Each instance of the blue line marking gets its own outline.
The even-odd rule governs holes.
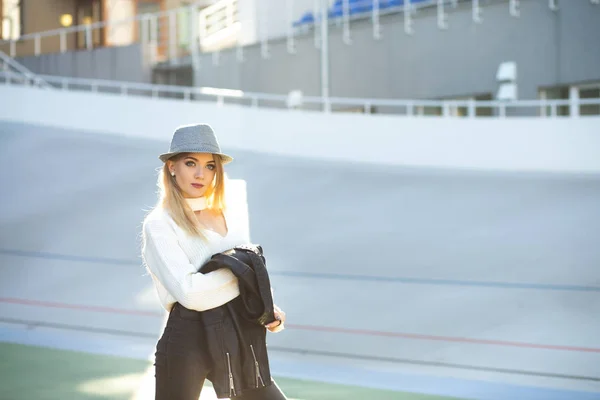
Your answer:
[[[6,249],[0,249],[0,254],[47,259],[51,259],[69,261],[77,261],[89,263],[116,264],[114,265],[133,265],[131,264],[141,265],[141,260],[137,262],[127,259],[122,259],[99,257],[91,257],[70,255],[33,251],[26,251]]]
[[[393,283],[452,286],[483,287],[507,289],[523,289],[569,291],[590,292],[595,292],[600,293],[600,286],[573,285],[557,284],[524,283],[482,281],[456,280],[443,279],[423,278],[391,277],[368,275],[361,275],[326,273],[307,272],[295,271],[281,271],[273,270],[269,272],[273,276],[293,277],[315,279],[348,280]],[[120,265],[142,265],[142,260],[136,261],[129,259],[78,256],[44,252],[15,250],[7,249],[0,249],[0,254],[47,259],[93,263]]]
[[[580,285],[569,285],[547,284],[502,282],[482,281],[450,280],[444,279],[422,278],[388,277],[381,276],[359,275],[321,273],[286,271],[271,271],[270,274],[275,275],[291,277],[316,278],[324,279],[345,280],[357,280],[364,281],[404,283],[409,284],[443,285],[450,286],[470,286],[499,288],[522,289],[554,290],[600,292],[600,287]]]

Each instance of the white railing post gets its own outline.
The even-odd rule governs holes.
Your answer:
[[[540,107],[540,116],[545,117],[547,116],[547,94],[545,90],[541,90],[543,91],[540,91],[540,99],[539,99],[541,104]]]
[[[168,18],[169,38],[168,45],[169,63],[173,65],[176,61],[176,41],[177,37],[176,22],[176,15],[174,11],[170,11],[168,14]]]
[[[314,32],[314,44],[317,49],[320,48],[321,42],[321,38],[320,40],[319,33],[322,31],[319,29],[317,29],[317,24],[320,20],[321,18],[320,13],[321,15],[320,8],[320,0],[313,0],[314,18],[313,28]]]
[[[345,44],[351,44],[352,42],[350,32],[350,26],[349,22],[350,16],[349,4],[349,0],[343,0],[342,5],[343,30],[343,40]],[[324,11],[327,12],[327,9]]]
[[[156,63],[158,55],[158,39],[157,41],[158,33],[158,23],[157,18],[154,14],[154,16],[147,16],[147,22],[149,25],[149,41],[150,61],[151,65],[154,65]]]
[[[61,30],[60,35],[60,53],[65,53],[67,50],[66,36],[66,32],[63,30]]]
[[[550,107],[551,117],[556,117],[557,115],[557,106],[555,102],[553,102]]]
[[[373,0],[372,20],[373,28],[373,36],[376,40],[381,39],[381,35],[380,14],[380,0]]]
[[[321,0],[321,16],[320,20],[321,24],[321,44],[320,48],[321,52],[321,97],[324,103],[324,111],[327,113],[331,111],[329,100],[329,63],[328,32],[329,21],[328,20],[328,2],[325,0]]]
[[[251,101],[251,106],[254,108],[258,108],[258,100],[257,96],[252,96]]]
[[[190,28],[189,49],[192,65],[192,69],[194,72],[198,70],[199,66],[198,48],[199,44],[198,28],[198,17],[196,11],[196,7],[192,6],[189,6],[188,10],[190,17]]]
[[[158,45],[158,17],[154,14],[150,19],[150,39],[157,47]]]
[[[37,34],[34,38],[34,51],[36,56],[39,56],[41,52],[41,37],[38,35]]]
[[[510,15],[514,17],[519,17],[520,15],[519,4],[519,0],[510,0],[509,5],[509,7]]]
[[[11,40],[10,43],[10,54],[11,58],[15,58],[16,56],[16,42],[13,40]]]
[[[406,34],[410,35],[414,34],[413,33],[411,14],[411,3],[408,1],[404,1],[403,7],[404,23],[404,30]]]
[[[406,105],[406,115],[411,117],[414,116],[414,103],[412,102],[408,102]]]
[[[450,106],[447,102],[443,102],[442,105],[442,114],[444,117],[448,117],[452,115],[451,114]]]
[[[263,59],[269,58],[268,39],[268,7],[264,5],[260,8],[265,11],[263,11],[263,18],[259,18],[260,29],[261,37],[261,44],[260,48],[261,52],[261,55]]]
[[[91,50],[93,48],[92,35],[91,29],[89,25],[88,24],[85,28],[85,30],[86,46],[87,50]]]
[[[468,116],[469,118],[473,118],[476,116],[476,112],[475,101],[473,98],[470,98],[468,104]]]
[[[571,86],[569,92],[570,112],[570,116],[573,117],[579,117],[580,112],[579,107],[579,88],[575,86]]]
[[[295,53],[294,31],[293,26],[293,0],[286,0],[287,14],[287,49],[288,53]]]
[[[198,20],[199,40],[199,46],[202,46],[202,44],[207,35],[207,31],[206,14],[205,14],[201,12],[198,15]]]
[[[499,104],[498,109],[498,114],[500,118],[505,118],[506,114],[506,104],[503,102]]]
[[[448,28],[447,21],[447,16],[444,9],[444,1],[446,0],[437,0],[437,24],[439,29],[446,29]]]
[[[140,20],[141,32],[141,44],[143,49],[146,49],[149,43],[148,26],[148,18],[145,14]]]
[[[477,23],[482,23],[481,10],[479,3],[479,0],[472,0],[472,17],[473,21]]]

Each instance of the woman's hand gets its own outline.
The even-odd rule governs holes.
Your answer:
[[[274,305],[274,313],[276,320],[271,323],[266,325],[266,327],[269,331],[274,333],[279,332],[284,329],[284,325],[286,318],[286,314],[276,305]]]

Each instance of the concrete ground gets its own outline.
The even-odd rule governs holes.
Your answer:
[[[600,397],[600,294],[600,176],[436,170],[330,162],[229,150],[237,157],[228,170],[230,177],[247,180],[252,239],[265,248],[277,302],[288,314],[288,328],[282,333],[268,335],[274,371],[281,377],[470,399],[591,399]],[[169,135],[161,142],[0,122],[0,337],[0,341],[148,360],[165,319],[139,257],[141,220],[155,202],[157,155],[168,148]]]

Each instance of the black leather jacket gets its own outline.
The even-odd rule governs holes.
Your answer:
[[[208,326],[204,326],[208,340],[207,347],[212,363],[211,373],[207,377],[213,384],[217,397],[222,398],[238,396],[247,390],[258,388],[272,384],[266,344],[266,329],[264,325],[275,321],[273,301],[270,282],[266,267],[266,263],[261,246],[249,245],[236,247],[225,252],[216,254],[200,268],[199,272],[206,273],[222,268],[228,268],[238,277],[240,294],[237,298],[221,306],[224,317],[221,324]]]

